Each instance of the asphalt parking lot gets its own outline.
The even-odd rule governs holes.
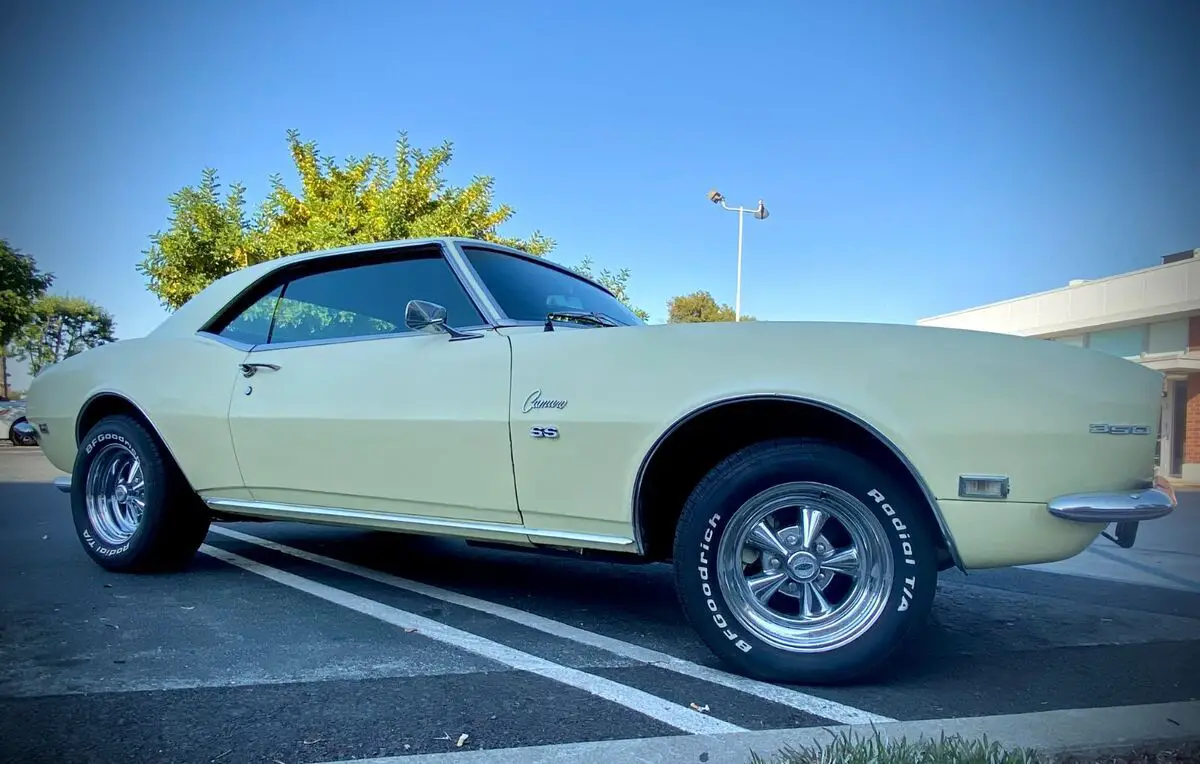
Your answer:
[[[1200,581],[1176,574],[1158,582],[1142,569],[1129,581],[1026,569],[942,575],[931,625],[880,680],[858,686],[820,689],[757,684],[725,673],[682,619],[668,567],[603,564],[471,548],[459,542],[285,523],[240,523],[215,526],[190,570],[174,575],[135,576],[106,573],[88,559],[74,536],[67,497],[48,484],[56,473],[35,449],[0,448],[0,758],[15,761],[313,762],[663,736],[809,727],[840,723],[922,720],[1185,701],[1200,699]],[[1200,494],[1186,492],[1172,521],[1184,537],[1200,529]]]

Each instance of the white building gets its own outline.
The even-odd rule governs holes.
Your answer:
[[[1162,265],[1096,280],[1077,280],[1062,288],[920,320],[917,324],[1006,333],[1069,343],[1121,356],[1166,374],[1158,454],[1160,474],[1190,483],[1200,483],[1200,248],[1162,257]]]

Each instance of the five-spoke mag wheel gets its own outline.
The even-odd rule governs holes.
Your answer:
[[[834,486],[806,482],[780,484],[756,495],[738,509],[722,537],[718,553],[718,574],[722,590],[735,614],[760,639],[782,649],[803,652],[831,650],[856,638],[873,624],[884,608],[893,575],[892,555],[883,529],[863,503]]]

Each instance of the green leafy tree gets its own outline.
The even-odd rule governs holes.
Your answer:
[[[396,239],[441,236],[471,237],[512,246],[540,257],[552,251],[556,243],[536,230],[526,239],[502,236],[498,229],[514,216],[513,207],[495,202],[493,178],[477,175],[465,186],[450,185],[442,175],[454,156],[449,142],[427,151],[412,147],[402,132],[391,160],[378,156],[350,157],[342,164],[320,153],[315,142],[301,140],[298,131],[290,130],[287,136],[291,156],[300,183],[297,191],[290,190],[278,174],[271,178],[272,190],[252,219],[247,212],[244,185],[236,184],[222,197],[216,169],[205,169],[198,187],[186,187],[168,197],[171,210],[168,229],[154,234],[138,270],[147,277],[149,289],[171,310],[179,307],[213,281],[246,266],[300,252]],[[620,288],[623,300],[628,271],[612,274],[604,270],[599,277]]]
[[[35,376],[48,367],[85,350],[114,341],[115,321],[110,313],[84,298],[54,295],[40,297],[33,305],[33,317],[12,343],[15,357],[29,364],[30,373]]]
[[[688,294],[675,297],[668,301],[667,307],[668,315],[668,323],[731,322],[735,320],[735,309],[727,304],[719,304],[708,291],[701,290]],[[741,314],[740,321],[756,321],[753,316]]]
[[[33,305],[53,283],[53,275],[39,270],[33,257],[23,253],[11,246],[7,240],[0,239],[0,394],[9,398],[7,359],[10,354],[8,348],[11,342],[16,339],[21,331],[34,317]]]
[[[54,276],[39,270],[33,257],[13,248],[7,240],[0,239],[0,347],[7,346],[33,317],[33,305],[53,283]]]
[[[236,183],[222,199],[216,170],[204,169],[199,187],[185,187],[167,198],[172,211],[169,230],[152,235],[152,243],[138,269],[148,278],[149,288],[165,306],[175,310],[213,281],[262,259],[254,250],[246,219],[244,187]]]

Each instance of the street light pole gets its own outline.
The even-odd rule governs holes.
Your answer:
[[[743,230],[744,210],[738,207],[738,235],[737,258],[737,274],[735,298],[735,322],[740,321],[740,317],[742,270],[742,256]]]
[[[757,207],[752,210],[745,207],[731,207],[727,205],[722,195],[714,189],[708,193],[708,199],[715,204],[719,204],[725,210],[738,213],[737,273],[735,300],[735,321],[740,321],[743,240],[744,212],[752,211],[756,219],[763,220],[770,216],[762,199],[759,200]]]

